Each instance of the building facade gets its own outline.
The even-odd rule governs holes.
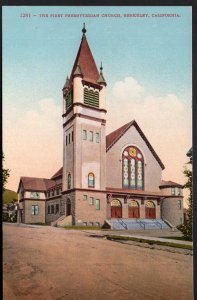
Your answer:
[[[69,78],[67,77],[63,90],[63,167],[49,179],[25,177],[21,177],[18,190],[21,218],[24,223],[50,223],[58,220],[69,219],[73,225],[82,224],[94,224],[103,225],[106,220],[118,219],[153,220],[165,220],[175,226],[183,223],[183,201],[182,186],[176,182],[162,180],[162,172],[164,165],[135,120],[124,125],[106,136],[106,92],[107,84],[104,77],[102,63],[99,72],[86,38],[86,30],[84,25],[80,46]]]

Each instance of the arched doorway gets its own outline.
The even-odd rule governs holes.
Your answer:
[[[145,207],[145,218],[150,219],[155,219],[156,217],[156,211],[155,204],[151,201],[147,201]]]
[[[140,218],[140,210],[138,202],[134,200],[131,200],[128,205],[128,217],[131,218]]]
[[[71,203],[70,199],[67,199],[66,206],[66,216],[72,215],[71,214]]]
[[[114,200],[112,200],[111,205],[111,218],[122,218],[122,206],[120,201],[116,199]]]

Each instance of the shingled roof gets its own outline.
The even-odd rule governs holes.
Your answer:
[[[126,124],[112,132],[108,135],[106,137],[106,152],[120,139],[131,126],[135,126],[136,129],[139,133],[142,138],[143,139],[150,150],[155,158],[158,162],[162,169],[165,169],[165,167],[158,156],[149,142],[142,131],[139,126],[135,120],[132,120],[132,121]]]
[[[161,189],[167,187],[181,187],[182,189],[183,185],[180,184],[172,181],[166,181],[162,180],[162,182],[160,186],[159,186]]]
[[[24,190],[33,191],[45,192],[46,191],[50,188],[56,184],[54,180],[42,178],[30,177],[21,177],[20,180],[19,187],[20,187],[21,183],[23,186]],[[18,187],[18,189],[17,194],[19,190],[19,188]]]
[[[72,82],[75,70],[76,70],[78,64],[79,67],[80,65],[80,69],[84,80],[92,83],[97,84],[97,81],[99,77],[99,73],[95,62],[89,46],[86,38],[85,34],[83,34],[79,49],[77,54],[73,68],[71,74],[70,78],[70,82]]]

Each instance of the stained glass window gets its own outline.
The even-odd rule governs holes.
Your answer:
[[[136,163],[135,159],[131,159],[130,162],[130,187],[133,189],[135,189],[136,181]]]
[[[141,152],[137,147],[133,146],[129,146],[124,149],[122,156],[122,170],[123,186],[124,188],[133,189],[143,190],[144,186],[144,160],[143,156]]]
[[[128,178],[129,177],[128,174],[128,159],[126,158],[124,158],[123,165],[123,185],[124,187],[128,187],[129,183]]]
[[[138,166],[137,181],[137,187],[138,189],[142,189],[142,161],[138,161]]]

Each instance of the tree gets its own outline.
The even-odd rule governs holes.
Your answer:
[[[2,169],[3,177],[2,175],[3,179],[2,177],[3,183],[3,191],[5,191],[5,186],[10,175],[10,170],[8,169],[3,169],[5,168]],[[2,161],[4,161],[4,154],[2,154]]]
[[[184,188],[189,189],[189,196],[187,200],[188,200],[188,208],[186,213],[187,217],[185,222],[177,227],[183,234],[186,239],[191,240],[192,240],[192,227],[193,211],[192,206],[193,208],[192,190],[192,171],[188,169],[185,169],[183,173],[184,173],[187,178],[187,181],[185,185],[184,184]]]

